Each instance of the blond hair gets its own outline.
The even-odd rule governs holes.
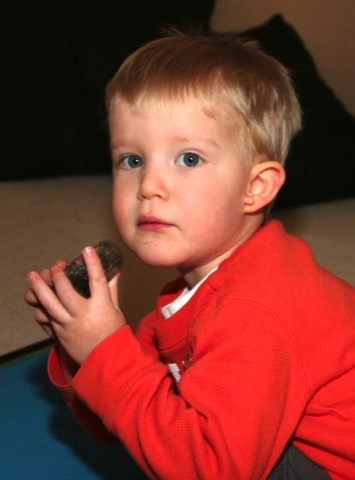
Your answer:
[[[268,158],[284,163],[291,139],[301,127],[301,109],[288,72],[277,60],[263,52],[255,43],[241,40],[231,35],[194,36],[178,34],[150,42],[137,50],[126,59],[108,85],[106,97],[108,111],[113,101],[123,100],[136,107],[149,102],[159,102],[163,104],[172,100],[188,98],[191,94],[199,99],[211,114],[217,110],[222,100],[226,100],[241,118],[245,136],[254,152],[265,154]]]

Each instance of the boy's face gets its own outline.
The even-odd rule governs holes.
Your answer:
[[[218,105],[221,114],[215,117],[207,115],[199,102],[194,97],[184,101],[171,102],[164,108],[151,104],[135,111],[127,102],[118,101],[112,105],[109,120],[113,161],[113,212],[120,234],[128,246],[146,263],[158,266],[175,266],[185,275],[190,284],[195,283],[216,266],[250,235],[250,226],[244,210],[244,201],[252,165],[250,155],[243,142],[237,117],[228,105]]]

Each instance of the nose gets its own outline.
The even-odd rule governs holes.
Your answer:
[[[138,199],[150,199],[155,197],[164,198],[167,196],[168,192],[167,184],[167,180],[163,172],[156,168],[152,168],[145,166],[142,170],[139,186],[138,195]]]

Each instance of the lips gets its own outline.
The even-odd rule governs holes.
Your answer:
[[[160,231],[168,228],[172,226],[173,225],[165,221],[158,217],[145,215],[142,215],[139,219],[137,224],[139,229],[141,230],[150,231]]]

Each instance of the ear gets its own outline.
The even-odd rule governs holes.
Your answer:
[[[272,203],[284,183],[286,177],[284,167],[279,162],[273,161],[264,161],[255,164],[251,170],[247,189],[244,201],[244,213],[254,213],[258,212],[268,205]]]

